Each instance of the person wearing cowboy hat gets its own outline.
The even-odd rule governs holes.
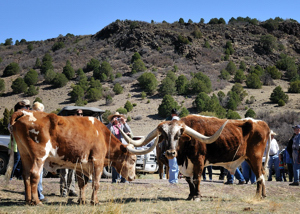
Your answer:
[[[123,144],[127,144],[119,130],[119,128],[124,131],[124,133],[131,136],[131,130],[129,126],[126,122],[126,117],[118,112],[114,112],[116,113],[112,114],[107,117],[110,122],[109,123],[107,126],[108,128],[114,136],[118,138]],[[120,180],[121,183],[127,183],[129,182],[118,173],[117,172],[113,166],[112,169],[112,183],[116,183]]]
[[[20,102],[25,106],[26,106],[27,109],[30,109],[30,101],[27,99],[25,99]]]
[[[269,172],[268,181],[272,181],[272,165],[274,165],[275,173],[276,177],[276,181],[281,181],[279,165],[279,155],[278,157],[279,147],[277,141],[277,140],[273,137],[277,135],[272,129],[270,134],[271,136],[271,142],[270,146],[269,159],[268,164]],[[268,143],[270,142],[267,142],[267,144],[266,148],[268,148]]]

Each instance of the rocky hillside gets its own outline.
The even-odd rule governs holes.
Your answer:
[[[158,107],[162,100],[162,96],[157,92],[143,100],[140,96],[141,90],[137,83],[137,79],[141,72],[131,76],[131,59],[135,51],[139,53],[148,71],[154,72],[158,82],[162,80],[168,71],[173,69],[176,64],[178,69],[176,75],[184,75],[191,80],[191,73],[202,72],[209,77],[212,83],[213,94],[221,90],[226,94],[231,88],[234,83],[231,77],[229,81],[219,79],[220,71],[225,68],[230,59],[238,66],[242,60],[247,66],[246,75],[251,66],[259,65],[263,68],[275,64],[280,58],[280,54],[285,54],[294,58],[297,65],[300,65],[300,24],[288,21],[279,22],[275,29],[271,29],[264,22],[255,25],[245,22],[238,22],[231,24],[169,23],[149,23],[137,21],[121,21],[117,20],[93,35],[78,36],[68,35],[42,41],[26,41],[19,44],[10,46],[0,45],[0,77],[8,65],[12,62],[18,63],[21,69],[20,74],[7,77],[1,77],[5,82],[5,90],[0,99],[0,116],[6,108],[11,109],[17,101],[24,99],[24,94],[12,94],[11,83],[19,76],[23,77],[30,69],[34,68],[37,58],[42,59],[46,53],[50,53],[53,59],[54,72],[62,72],[67,60],[71,62],[72,67],[76,70],[81,68],[85,69],[88,62],[93,58],[101,62],[105,60],[112,66],[114,74],[121,73],[122,77],[109,82],[103,82],[103,87],[111,93],[114,83],[120,83],[124,89],[123,94],[114,95],[112,105],[106,105],[105,98],[87,105],[101,108],[113,112],[118,108],[123,106],[127,100],[136,104],[133,111],[128,113],[133,119],[130,123],[135,135],[145,135],[150,131],[163,119],[158,116]],[[280,80],[272,80],[273,84],[257,89],[249,89],[243,84],[248,95],[244,100],[255,97],[255,102],[251,104],[242,103],[237,110],[243,118],[247,108],[252,108],[256,113],[272,115],[287,111],[300,113],[300,94],[287,93],[290,82],[283,76]],[[76,78],[68,82],[67,86],[56,89],[45,83],[43,75],[39,73],[39,94],[32,97],[25,97],[32,102],[36,97],[41,98],[46,107],[46,111],[50,112],[68,105],[75,105],[70,100],[71,85],[76,83]],[[273,89],[279,84],[290,99],[288,103],[282,107],[268,102]],[[173,98],[192,113],[197,113],[192,104],[196,96],[177,96]],[[261,43],[261,36],[270,34],[276,37],[276,46],[271,53],[266,51]],[[300,118],[296,117],[285,125],[284,129],[275,123],[269,124],[274,130],[289,136],[292,132],[289,128],[290,123],[300,123]],[[225,61],[225,45],[229,40],[235,52]],[[64,48],[52,52],[52,46],[58,42],[64,42]],[[92,76],[94,72],[87,72],[86,76]],[[30,43],[33,47],[31,51],[27,48]],[[195,32],[202,32],[199,37]],[[286,141],[287,136],[281,141]]]

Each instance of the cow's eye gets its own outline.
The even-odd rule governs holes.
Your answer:
[[[180,134],[178,133],[177,133],[174,138],[174,140],[178,140],[180,138]]]
[[[130,159],[130,164],[134,164],[136,160],[134,159]]]

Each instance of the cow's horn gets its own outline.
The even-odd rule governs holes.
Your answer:
[[[132,139],[127,135],[118,127],[121,133],[125,140],[128,144],[132,144],[137,147],[138,147],[148,144],[151,140],[155,138],[158,133],[158,132],[157,128],[153,130],[153,131],[148,134],[146,138],[144,137],[138,140],[134,140]]]
[[[215,134],[209,137],[203,135],[191,128],[187,126],[186,125],[185,130],[184,132],[189,135],[193,137],[206,144],[210,144],[214,142],[218,139],[222,132],[228,121],[228,119],[219,129]]]
[[[146,154],[152,151],[156,146],[159,140],[159,135],[157,135],[156,138],[155,143],[149,148],[145,150],[138,150],[134,148],[130,147],[130,145],[129,145],[126,147],[129,152],[135,154],[135,155],[139,155]]]

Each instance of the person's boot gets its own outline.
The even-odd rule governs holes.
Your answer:
[[[300,185],[299,182],[294,182],[289,184],[291,186],[299,186]]]

